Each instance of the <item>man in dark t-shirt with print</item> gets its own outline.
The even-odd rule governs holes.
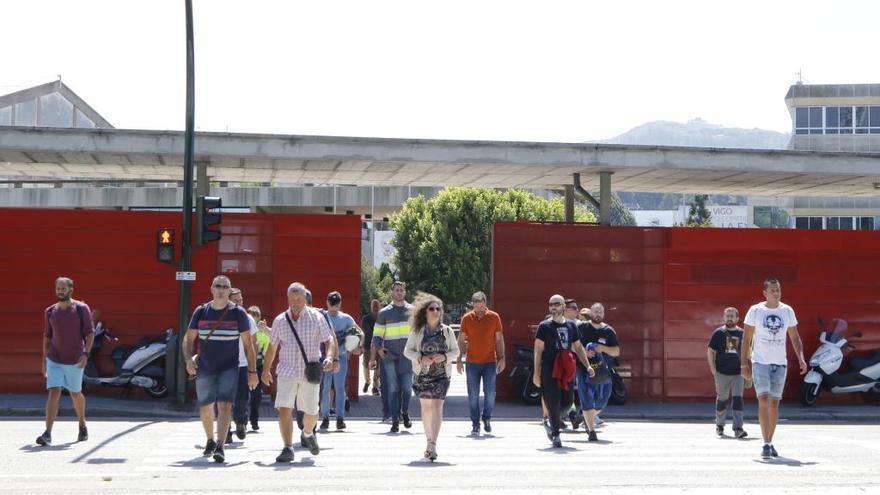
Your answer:
[[[575,360],[571,354],[576,354],[579,360],[586,365],[587,356],[579,339],[575,322],[564,318],[564,298],[558,294],[552,296],[549,301],[550,318],[541,322],[536,332],[534,347],[534,364],[533,383],[541,389],[543,401],[548,410],[551,429],[550,436],[554,448],[561,448],[560,431],[560,415],[564,391],[570,384],[575,375]],[[588,368],[589,376],[593,375],[592,368]]]
[[[579,324],[579,337],[585,349],[591,367],[595,373],[593,377],[587,377],[585,368],[579,364],[578,377],[578,391],[588,433],[588,440],[594,442],[598,440],[595,428],[598,415],[607,405],[612,391],[612,384],[610,372],[608,365],[608,357],[619,357],[620,351],[617,335],[613,328],[604,321],[605,309],[601,303],[597,302],[590,307],[590,320]]]
[[[213,298],[211,302],[198,306],[194,312],[184,339],[182,350],[188,374],[196,379],[196,390],[200,416],[207,440],[203,455],[213,455],[215,462],[225,462],[225,453],[223,447],[231,421],[232,405],[236,395],[239,370],[239,339],[242,340],[247,361],[248,386],[251,391],[257,386],[256,360],[248,316],[244,309],[229,300],[231,283],[228,277],[220,275],[214,278],[211,289]],[[213,430],[215,402],[219,413],[217,421],[217,441],[214,440]],[[193,353],[196,338],[199,342],[198,356],[194,357]]]
[[[724,425],[728,410],[732,409],[733,417],[733,429],[735,438],[744,439],[747,435],[743,428],[743,402],[744,382],[741,372],[741,358],[740,353],[744,330],[737,325],[739,316],[738,309],[731,307],[724,309],[724,325],[714,331],[709,341],[707,351],[707,359],[715,381],[716,395],[716,433],[719,437],[724,435]]]

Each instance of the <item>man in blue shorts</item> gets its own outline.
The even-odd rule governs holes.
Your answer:
[[[607,362],[607,357],[617,357],[620,353],[619,342],[615,331],[611,326],[604,322],[604,307],[601,303],[595,302],[590,309],[590,320],[579,324],[578,328],[581,342],[585,348],[589,363],[594,372],[594,376],[588,378],[586,368],[578,362],[578,391],[588,433],[588,440],[593,442],[598,441],[596,430],[596,419],[599,413],[607,406],[612,390],[611,377]]]
[[[229,278],[222,275],[214,278],[211,288],[213,300],[198,306],[194,312],[183,342],[182,350],[188,374],[196,379],[196,390],[200,416],[207,439],[203,455],[213,455],[214,462],[225,462],[224,444],[232,417],[232,404],[235,398],[238,384],[239,338],[243,344],[247,361],[248,387],[252,391],[257,385],[256,359],[248,316],[242,307],[231,302],[229,298],[231,286]],[[213,433],[215,402],[219,413],[217,421],[217,441]],[[196,338],[199,342],[198,356],[193,355]]]
[[[85,303],[72,299],[74,284],[70,278],[60,276],[55,282],[55,290],[57,302],[45,310],[42,352],[42,374],[47,380],[46,385],[48,392],[46,407],[45,430],[36,440],[37,444],[43,446],[51,445],[52,440],[51,433],[54,422],[57,416],[62,388],[69,391],[79,422],[78,442],[88,440],[88,434],[85,418],[85,399],[82,391],[83,372],[94,340],[94,331],[90,309]]]
[[[765,301],[751,306],[744,319],[744,338],[741,351],[741,366],[743,378],[747,380],[752,379],[759,404],[759,418],[764,444],[762,448],[762,457],[766,459],[779,456],[772,442],[778,420],[778,410],[787,373],[786,336],[790,339],[799,361],[801,375],[805,374],[808,368],[803,355],[803,348],[797,327],[798,323],[793,308],[781,302],[781,284],[776,278],[769,278],[764,281],[763,290]]]

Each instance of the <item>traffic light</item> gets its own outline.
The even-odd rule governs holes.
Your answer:
[[[201,246],[213,241],[217,241],[222,237],[219,228],[216,230],[209,228],[215,225],[219,225],[222,219],[220,213],[213,213],[209,210],[217,209],[222,207],[222,201],[220,197],[198,196],[196,208],[197,219],[196,238],[196,245]]]
[[[157,230],[156,249],[156,259],[161,262],[168,263],[173,263],[175,256],[175,230],[165,228]]]

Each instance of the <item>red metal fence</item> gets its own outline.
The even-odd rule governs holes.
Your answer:
[[[761,281],[772,276],[781,279],[784,300],[795,308],[807,358],[818,347],[819,320],[845,319],[851,329],[866,334],[856,345],[865,350],[880,347],[880,232],[741,229],[633,228],[562,224],[496,223],[493,241],[493,302],[504,323],[508,346],[532,343],[530,327],[546,315],[548,296],[557,293],[577,299],[582,306],[599,300],[606,306],[606,319],[616,330],[621,342],[621,364],[631,376],[627,381],[632,399],[705,399],[715,393],[706,361],[706,343],[711,332],[720,324],[724,307],[738,307],[743,317],[750,306],[763,299]],[[790,349],[790,368],[786,396],[795,395],[800,378]],[[511,383],[501,383],[499,393],[511,396]]]

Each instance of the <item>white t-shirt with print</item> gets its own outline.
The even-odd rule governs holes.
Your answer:
[[[243,345],[243,341],[239,338],[239,367],[247,366],[248,365],[246,356]],[[257,326],[255,321],[253,317],[249,314],[247,314],[248,319],[249,323],[249,328],[252,338],[253,338],[257,331]]]
[[[765,301],[751,306],[744,319],[744,324],[755,327],[754,343],[750,359],[753,363],[787,365],[786,350],[787,329],[798,324],[794,311],[790,306],[781,302],[777,308],[768,308]]]

